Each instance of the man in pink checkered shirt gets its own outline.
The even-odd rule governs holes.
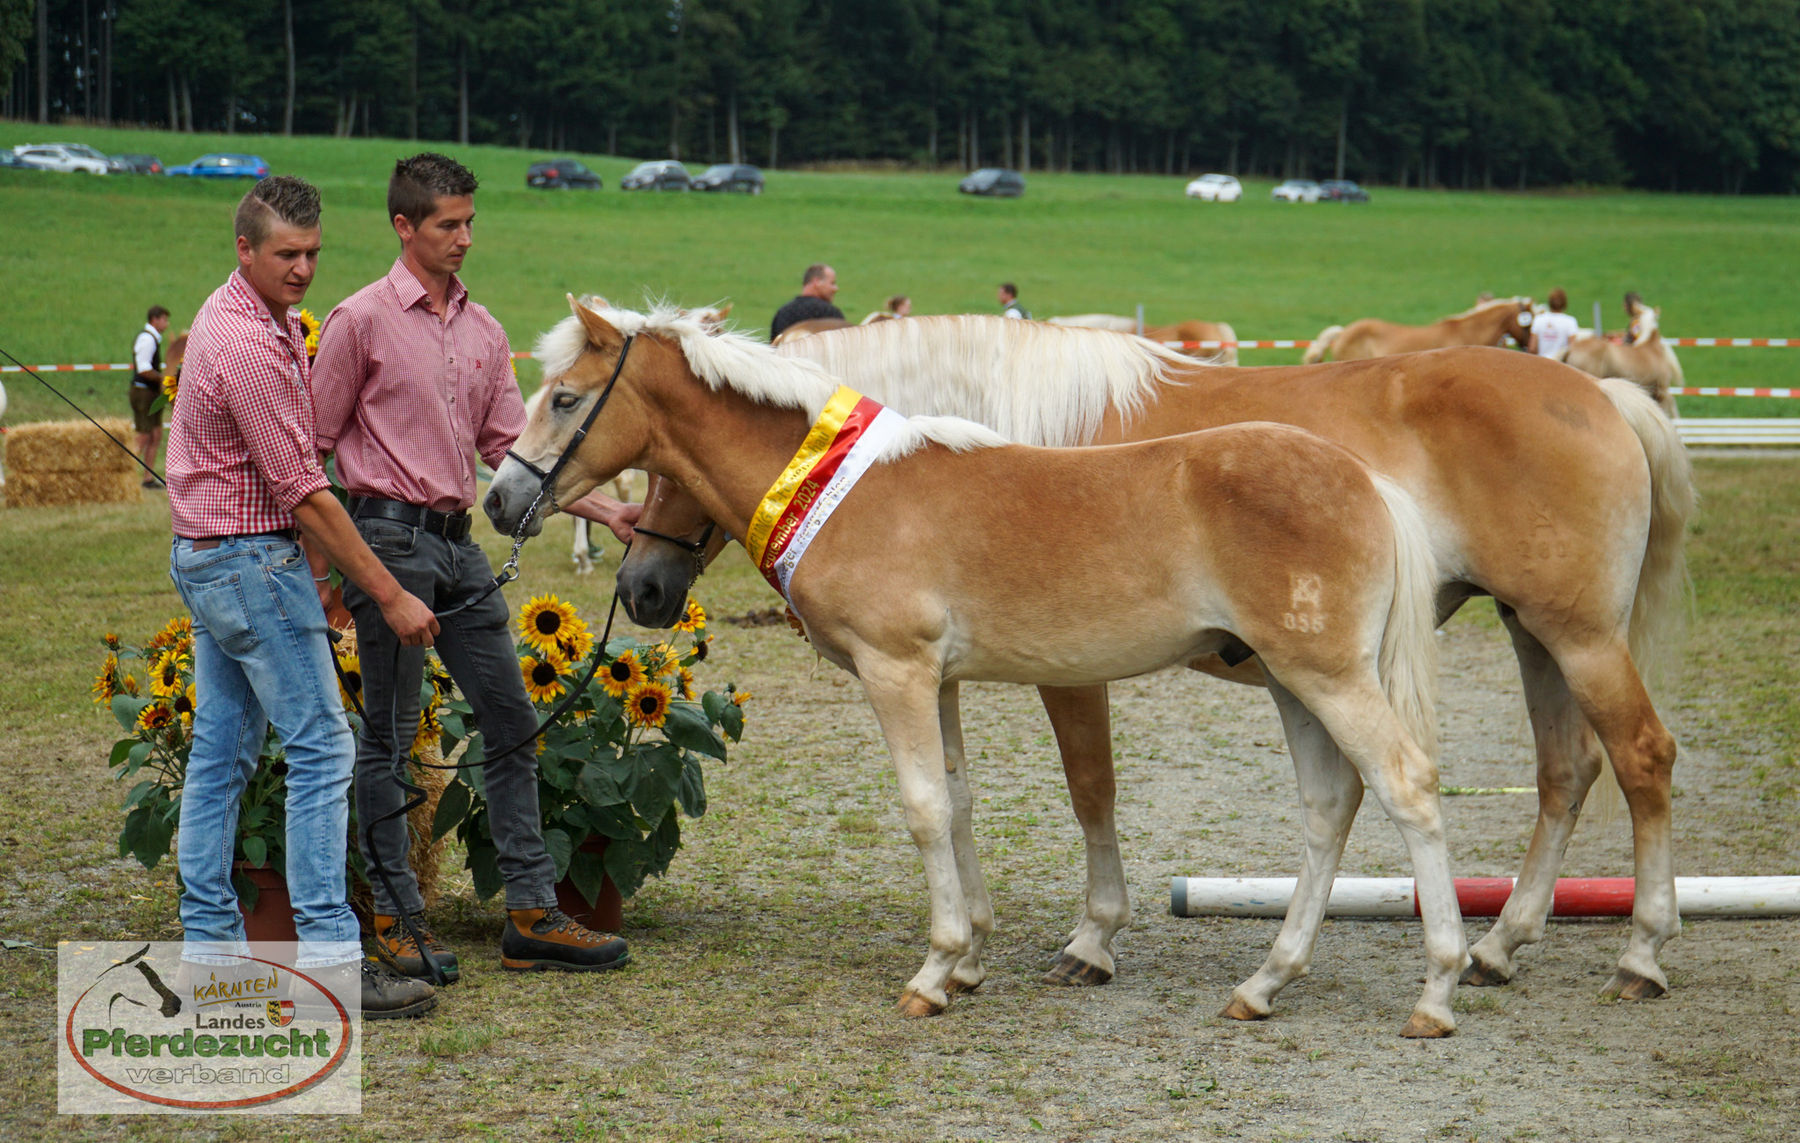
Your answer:
[[[361,540],[317,462],[304,332],[295,311],[313,279],[321,243],[318,191],[298,178],[279,176],[263,180],[241,200],[235,216],[238,268],[202,307],[195,321],[169,436],[167,478],[173,528],[170,574],[192,616],[197,706],[180,816],[177,859],[183,882],[184,959],[225,964],[248,950],[232,878],[240,796],[257,767],[271,722],[286,752],[286,873],[300,943],[296,967],[360,966],[363,1017],[418,1016],[436,1004],[434,989],[365,963],[345,880],[348,797],[355,752],[334,675],[325,616],[300,538],[362,586],[394,630],[409,644],[428,645],[439,627],[429,608],[401,586]]]
[[[527,421],[505,332],[456,277],[473,238],[475,175],[447,156],[426,152],[397,162],[388,189],[388,214],[402,250],[389,272],[336,307],[323,324],[315,366],[318,451],[333,454],[359,534],[396,578],[444,614],[437,652],[471,706],[489,747],[482,780],[508,917],[500,937],[503,968],[596,971],[622,966],[629,957],[624,940],[585,928],[556,909],[554,864],[542,839],[533,733],[539,720],[523,685],[505,599],[491,591],[492,565],[470,535],[477,458],[496,468]],[[398,644],[377,601],[357,584],[347,584],[343,599],[356,621],[368,719],[358,742],[355,788],[359,821],[374,824],[361,842],[374,893],[377,953],[404,974],[422,977],[430,972],[420,942],[447,978],[458,977],[458,959],[423,923],[423,897],[408,861],[410,841],[392,766],[418,724],[424,649]],[[569,509],[610,526],[625,540],[640,509],[595,494]]]

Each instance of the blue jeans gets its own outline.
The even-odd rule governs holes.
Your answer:
[[[241,797],[256,766],[271,722],[286,753],[286,875],[300,942],[297,966],[343,963],[361,958],[359,926],[349,906],[345,878],[348,796],[354,758],[353,738],[339,699],[325,619],[300,545],[277,537],[226,539],[210,550],[196,551],[192,541],[177,537],[171,552],[171,576],[193,619],[196,711],[176,848],[183,889],[180,909],[187,945],[219,952],[247,950],[232,874]]]

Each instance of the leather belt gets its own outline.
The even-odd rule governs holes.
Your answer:
[[[228,540],[279,539],[297,543],[299,536],[297,529],[290,528],[256,533],[230,534],[192,539],[191,544],[193,550],[200,551],[215,549]]]
[[[447,514],[409,503],[373,497],[350,497],[349,511],[352,518],[376,518],[390,520],[415,527],[428,533],[441,535],[449,541],[459,541],[468,538],[472,521],[466,509]]]

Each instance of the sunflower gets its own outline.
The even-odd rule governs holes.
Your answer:
[[[753,693],[746,691],[740,691],[734,690],[730,697],[732,704],[740,707],[753,698]]]
[[[557,652],[553,650],[541,656],[525,655],[520,658],[521,671],[527,692],[534,702],[545,702],[552,701],[562,695],[565,689],[561,679],[567,665]]]
[[[179,386],[179,379],[177,373],[164,374],[161,385],[161,390],[168,404],[173,405],[178,398]]]
[[[594,646],[594,638],[585,621],[577,617],[565,627],[556,640],[556,647],[558,652],[566,662],[572,663],[585,659]]]
[[[627,719],[635,726],[655,728],[663,725],[668,714],[670,699],[670,688],[662,683],[649,680],[630,692],[625,707]]]
[[[344,709],[354,711],[362,698],[363,689],[359,655],[355,653],[338,654],[340,696]]]
[[[675,629],[685,633],[692,633],[704,630],[706,623],[706,613],[698,601],[690,597],[687,602],[687,606],[682,619],[675,624]]]
[[[110,651],[117,651],[120,647],[120,638],[116,633],[108,632],[103,637],[103,643]]]
[[[441,729],[435,704],[421,710],[418,727],[411,745],[412,756],[423,756],[433,742],[437,741]]]
[[[123,689],[119,675],[119,660],[116,654],[109,652],[91,687],[94,704],[105,705]]]
[[[171,647],[186,654],[192,647],[192,622],[187,616],[181,616],[170,620],[143,648],[147,652]]]
[[[524,641],[540,653],[555,654],[557,641],[568,636],[568,630],[578,619],[575,608],[552,595],[533,597],[520,612],[518,627]]]
[[[186,656],[172,648],[155,657],[150,668],[150,680],[152,694],[159,697],[169,697],[175,695],[183,686],[182,671],[186,663]]]
[[[122,693],[137,697],[140,692],[139,685],[134,675],[127,674],[118,680],[118,693]]]
[[[643,667],[634,653],[625,652],[613,660],[599,673],[599,678],[606,692],[615,697],[623,697],[631,691],[644,684],[646,677]]]
[[[172,697],[172,708],[185,725],[191,725],[195,714],[197,700],[195,684],[189,682],[183,690],[178,690]]]
[[[309,358],[313,357],[317,354],[321,324],[319,319],[308,309],[300,308],[297,315],[301,320],[305,333],[305,349]]]
[[[675,688],[677,696],[685,700],[691,700],[695,692],[695,682],[694,677],[690,669],[684,666],[678,666],[675,675]]]
[[[138,715],[137,726],[140,731],[151,732],[167,729],[176,723],[176,716],[172,707],[163,703],[155,702],[145,707]]]

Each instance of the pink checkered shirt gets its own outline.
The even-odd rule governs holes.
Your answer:
[[[330,487],[313,446],[314,418],[303,327],[293,307],[280,325],[240,272],[235,272],[201,307],[190,333],[169,435],[166,474],[174,533],[190,538],[280,530],[295,526],[292,509],[313,492]]]
[[[476,499],[476,456],[496,468],[526,423],[525,409],[512,368],[510,346],[500,325],[483,306],[468,300],[468,290],[453,276],[442,321],[434,310],[424,287],[400,259],[388,274],[339,304],[324,322],[314,369],[318,449],[336,452],[338,481],[353,495],[380,497],[448,512],[469,508]]]

